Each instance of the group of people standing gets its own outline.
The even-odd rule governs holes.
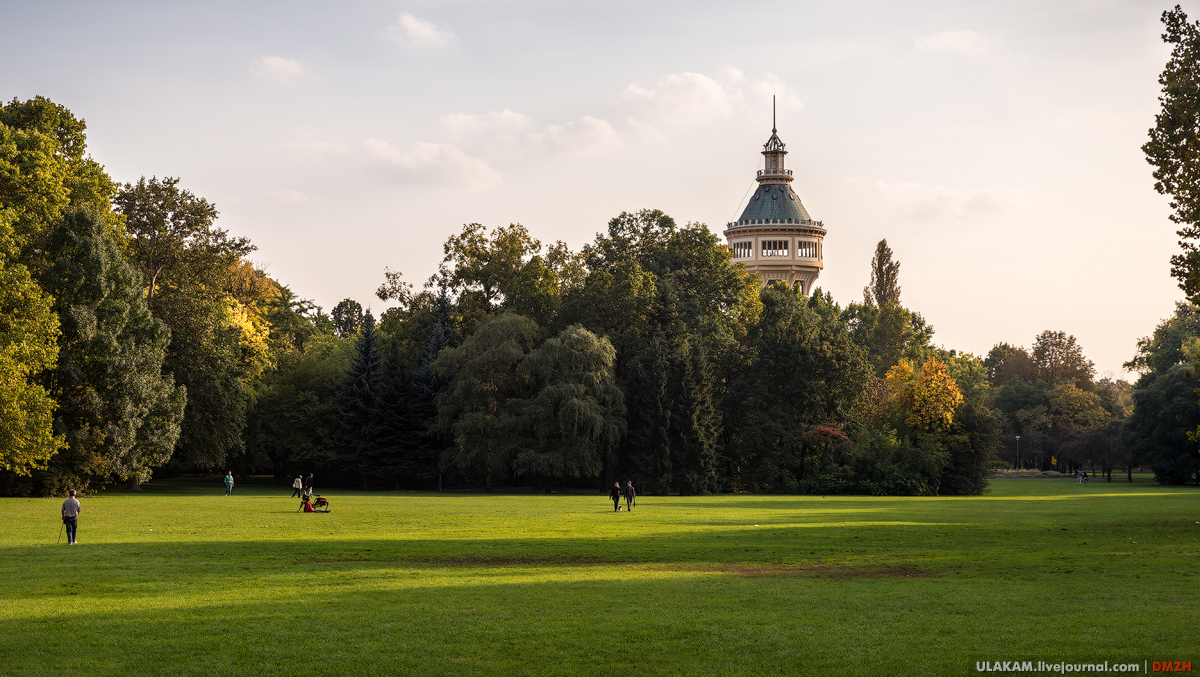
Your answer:
[[[626,486],[623,489],[619,481],[615,482],[610,492],[610,498],[614,503],[614,511],[620,512],[621,508],[620,502],[623,497],[626,502],[626,507],[627,511],[631,511],[636,502],[636,494],[631,480],[626,482]]]
[[[314,476],[311,472],[306,479],[301,474],[295,478],[292,485],[294,490],[291,497],[311,498],[313,491],[313,486]]]

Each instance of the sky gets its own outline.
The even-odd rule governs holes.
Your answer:
[[[1168,271],[1177,238],[1141,150],[1157,111],[1158,78],[1170,51],[1160,40],[1163,3],[1103,1],[801,2],[303,2],[21,2],[5,0],[0,33],[0,98],[50,97],[87,121],[89,150],[119,183],[166,175],[218,206],[219,226],[258,245],[251,258],[294,292],[327,308],[349,297],[378,312],[388,307],[373,296],[388,267],[419,287],[438,268],[444,240],[470,222],[492,227],[520,223],[545,245],[561,239],[577,250],[621,212],[657,207],[681,223],[704,222],[718,235],[741,211],[771,129],[771,96],[778,98],[778,134],[787,144],[796,193],[826,228],[824,268],[816,284],[842,304],[861,299],[876,242],[885,237],[900,262],[901,301],[933,324],[937,345],[983,355],[999,341],[1028,346],[1045,329],[1074,334],[1100,374],[1129,378],[1121,366],[1182,297]],[[1183,7],[1200,18],[1200,1]]]

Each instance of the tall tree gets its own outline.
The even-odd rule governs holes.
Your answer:
[[[881,308],[889,304],[899,304],[901,289],[898,282],[900,263],[893,260],[893,253],[886,240],[882,239],[877,245],[871,264],[870,284],[864,288],[864,304],[871,305]]]
[[[863,350],[852,341],[847,326],[839,317],[819,311],[793,291],[776,285],[762,290],[763,314],[750,340],[754,355],[749,372],[753,380],[749,403],[743,411],[738,412],[742,438],[757,454],[755,474],[759,487],[777,490],[795,490],[803,456],[805,434],[818,426],[839,427],[848,420],[857,401],[864,395],[870,374],[870,367]]]
[[[377,418],[380,412],[380,381],[384,364],[373,317],[369,311],[364,315],[362,324],[355,341],[356,353],[348,369],[341,394],[341,405],[342,431],[340,460],[344,471],[358,477],[366,490],[370,480],[378,476],[380,467]]]
[[[113,476],[130,482],[133,489],[170,458],[180,431],[187,391],[162,371],[171,331],[148,311],[138,275],[100,217],[90,212],[74,212],[51,234],[46,255],[51,264],[42,278],[44,286],[54,297],[62,329],[57,369],[49,373],[48,386],[60,404],[54,427],[67,437],[68,449],[54,458],[45,477],[45,489],[86,488],[90,482]]]
[[[520,423],[521,434],[528,440],[512,461],[517,475],[539,475],[554,478],[595,476],[600,473],[625,432],[625,406],[622,392],[616,384],[613,372],[614,350],[609,342],[578,325],[571,325],[533,350],[522,362],[521,371],[530,379],[531,397],[521,404]]]
[[[672,419],[676,483],[681,494],[709,494],[721,489],[719,439],[722,423],[716,400],[716,386],[713,366],[707,355],[703,341],[695,337],[689,337],[678,345],[674,357],[676,377],[674,381],[676,391]]]
[[[338,303],[331,312],[331,317],[334,329],[338,336],[342,338],[349,338],[354,336],[363,325],[364,319],[363,307],[357,301],[347,298]]]
[[[1074,336],[1070,336],[1063,332],[1046,330],[1037,336],[1032,347],[1031,356],[1038,378],[1052,385],[1069,382],[1090,390],[1094,373],[1094,363],[1083,355],[1082,349]]]
[[[18,252],[12,228],[13,218],[8,210],[0,210],[0,469],[23,477],[38,469],[65,444],[63,437],[53,433],[52,426],[55,404],[43,385],[34,380],[38,375],[56,366],[59,321],[52,308],[53,299],[38,286],[25,266],[17,262]]]
[[[142,178],[135,184],[124,184],[113,202],[125,218],[133,260],[141,272],[152,314],[166,323],[173,338],[164,368],[188,389],[188,404],[178,443],[177,457],[197,469],[220,468],[230,457],[244,451],[245,414],[251,390],[247,377],[255,360],[254,339],[228,290],[231,273],[254,247],[246,238],[235,238],[213,224],[218,212],[212,204],[179,187],[177,178]]]
[[[527,375],[520,371],[521,362],[534,347],[539,332],[537,324],[531,319],[511,313],[499,313],[484,317],[474,333],[459,346],[442,350],[434,365],[435,372],[449,383],[438,399],[439,430],[454,440],[454,446],[443,454],[442,467],[458,469],[469,476],[480,477],[487,488],[506,482],[511,472],[512,460],[520,450],[522,440],[515,431],[519,424],[521,403],[529,394]]]
[[[1170,196],[1171,219],[1179,228],[1181,253],[1171,257],[1172,274],[1179,282],[1179,286],[1193,303],[1200,302],[1200,22],[1189,22],[1186,13],[1177,5],[1171,10],[1165,11],[1161,18],[1165,28],[1161,39],[1172,46],[1171,56],[1159,78],[1161,110],[1156,117],[1156,126],[1149,130],[1150,139],[1142,148],[1149,163],[1154,166],[1155,191]]]

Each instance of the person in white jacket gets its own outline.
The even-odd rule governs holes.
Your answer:
[[[294,490],[292,496],[293,498],[301,495],[303,488],[303,480],[302,476],[297,476],[293,482],[293,486]]]

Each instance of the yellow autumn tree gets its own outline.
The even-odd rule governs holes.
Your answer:
[[[893,394],[893,404],[903,413],[907,425],[930,429],[941,425],[948,426],[952,423],[954,411],[963,400],[963,395],[954,378],[950,375],[944,362],[936,358],[930,358],[923,364],[918,373],[907,359],[903,359],[886,373],[886,380]]]

